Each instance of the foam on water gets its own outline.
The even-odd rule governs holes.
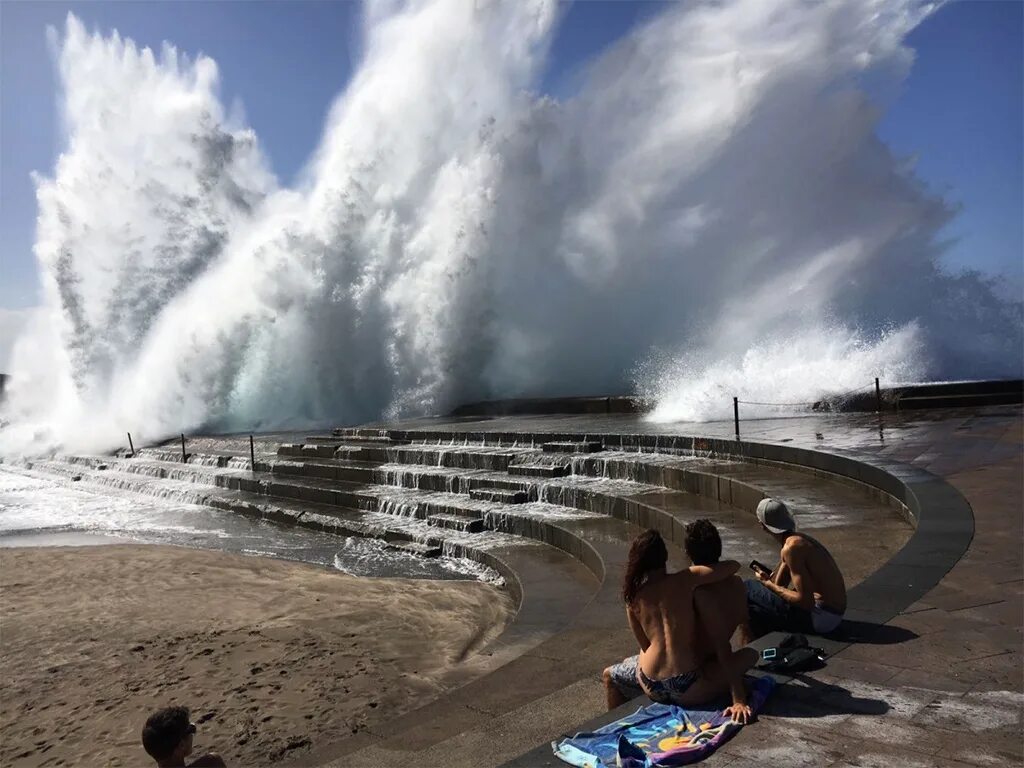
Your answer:
[[[595,513],[541,501],[510,505],[499,502],[471,498],[464,494],[428,491],[397,487],[372,486],[359,491],[364,495],[377,497],[377,513],[385,515],[415,520],[424,516],[428,507],[439,512],[449,509],[456,513],[475,513],[482,516],[505,513],[539,519],[579,519],[599,516]],[[510,543],[502,535],[489,533],[484,537],[472,533],[465,541],[481,546],[491,546]],[[445,531],[446,539],[458,535],[453,532]]]
[[[43,546],[77,545],[119,541],[186,546],[286,559],[329,567],[358,575],[440,579],[477,579],[500,586],[503,581],[495,571],[466,558],[447,556],[433,561],[383,548],[383,543],[346,539],[298,527],[284,527],[219,510],[139,495],[105,486],[83,487],[83,483],[62,483],[51,475],[43,475],[30,470],[6,465],[0,468],[0,546],[38,545]]]
[[[138,530],[167,531],[184,531],[178,521],[192,513],[204,514],[203,508],[185,504],[161,504],[129,494],[119,495],[111,489],[102,488],[100,493],[87,492],[77,485],[64,484],[51,477],[27,470],[6,466],[0,469],[0,534],[17,531],[76,530],[101,532],[113,535],[121,533],[128,535]]]
[[[352,537],[345,540],[343,551],[335,555],[334,567],[352,575],[361,576],[391,576],[397,568],[410,577],[437,578],[440,571],[447,573],[449,578],[457,578],[478,580],[498,586],[504,586],[504,580],[495,570],[467,558],[444,555],[438,558],[424,558],[413,554],[391,549],[381,540]]]
[[[522,537],[495,531],[487,531],[485,535],[474,533],[465,533],[452,529],[439,529],[428,524],[425,520],[409,515],[367,511],[362,518],[365,522],[382,530],[400,531],[409,535],[416,541],[425,542],[429,539],[434,539],[443,534],[446,547],[468,547],[484,551],[500,547],[513,547],[538,546],[537,542]]]
[[[91,34],[73,17],[53,37],[67,141],[51,175],[37,177],[39,210],[36,252],[43,284],[43,306],[15,348],[0,451],[111,449],[130,430],[140,443],[185,431],[266,428],[441,411],[454,403],[499,397],[623,390],[632,383],[658,401],[657,419],[704,419],[726,415],[730,398],[791,403],[870,384],[873,378],[1021,375],[1021,305],[1004,303],[984,277],[943,271],[939,235],[954,207],[924,187],[905,158],[895,157],[877,137],[877,123],[913,63],[905,39],[933,7],[918,0],[863,0],[829,3],[776,0],[672,3],[589,62],[571,96],[562,100],[537,95],[560,14],[555,0],[477,3],[458,0],[372,3],[365,14],[361,61],[332,108],[300,185],[280,188],[252,132],[219,104],[217,66],[205,55],[190,60],[168,45],[158,55],[116,35]]]

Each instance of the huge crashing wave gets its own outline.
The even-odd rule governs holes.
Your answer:
[[[508,396],[638,391],[656,401],[655,419],[705,419],[728,411],[732,394],[755,400],[801,401],[867,384],[932,378],[1020,375],[1021,306],[1001,300],[987,277],[943,270],[940,232],[953,209],[877,138],[877,122],[913,63],[905,36],[934,9],[912,0],[821,3],[798,0],[738,0],[669,4],[589,62],[572,95],[560,100],[538,94],[551,41],[564,10],[552,1],[412,0],[368,5],[363,14],[362,60],[331,108],[320,142],[294,189],[279,185],[253,133],[218,102],[218,67],[205,55],[191,60],[166,44],[159,55],[116,34],[91,33],[72,15],[62,33],[52,32],[67,140],[51,177],[38,177],[37,255],[44,291],[43,306],[15,349],[0,449],[113,447],[130,431],[142,441],[199,429],[262,429],[444,411],[457,402]]]

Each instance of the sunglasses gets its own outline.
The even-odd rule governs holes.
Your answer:
[[[186,734],[189,735],[195,734],[197,730],[196,724],[190,722],[186,730]]]

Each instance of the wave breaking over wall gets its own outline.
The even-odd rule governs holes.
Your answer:
[[[575,95],[561,101],[536,95],[560,13],[556,3],[427,0],[369,6],[365,15],[363,59],[333,107],[300,185],[281,188],[250,129],[237,123],[219,103],[217,65],[209,58],[188,59],[167,45],[159,55],[112,34],[90,33],[73,17],[54,39],[67,141],[52,176],[37,179],[39,213],[36,252],[44,284],[44,306],[15,348],[0,451],[57,446],[82,450],[116,446],[127,429],[143,441],[194,429],[261,429],[439,411],[459,402],[497,397],[637,390],[656,399],[655,419],[701,419],[719,415],[723,390],[754,400],[805,400],[868,383],[875,374],[894,379],[1021,375],[1021,306],[1000,300],[982,275],[944,273],[938,232],[952,214],[876,136],[876,123],[913,63],[904,39],[931,9],[914,1],[811,3],[785,0],[671,4],[592,61]]]

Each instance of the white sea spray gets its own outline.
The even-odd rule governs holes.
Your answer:
[[[201,428],[250,429],[440,411],[461,401],[530,394],[638,390],[656,401],[654,419],[713,419],[727,414],[732,395],[750,401],[795,402],[898,379],[1021,375],[1021,306],[1000,300],[984,277],[943,271],[939,233],[953,211],[877,138],[877,124],[913,63],[905,39],[932,7],[914,0],[808,3],[801,0],[736,0],[669,4],[590,63],[576,92],[561,101],[536,94],[560,13],[551,1],[470,3],[459,0],[372,4],[365,15],[363,59],[333,107],[300,185],[279,186],[252,130],[234,123],[217,98],[217,65],[205,55],[190,60],[169,46],[156,54],[114,34],[90,33],[72,16],[54,42],[67,140],[54,170],[37,178],[39,209],[37,251],[44,298],[16,346],[0,433],[0,453],[110,449],[130,430],[140,443]]]

